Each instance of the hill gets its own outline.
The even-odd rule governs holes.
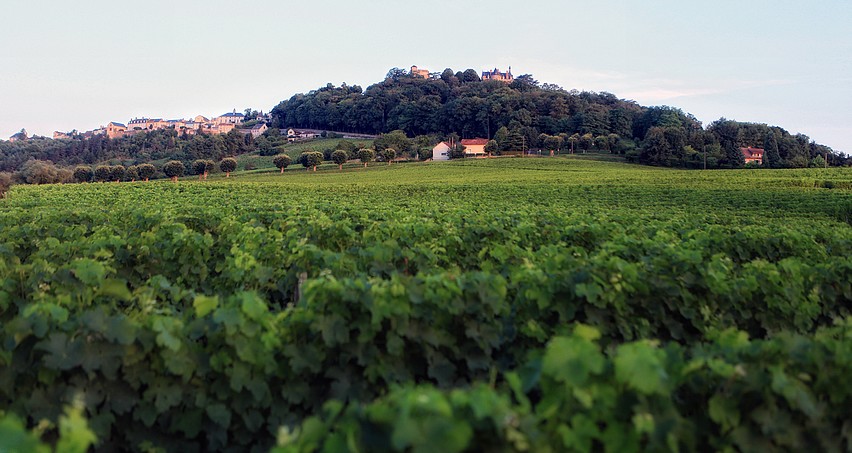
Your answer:
[[[401,129],[409,135],[444,137],[456,134],[462,138],[494,138],[502,149],[563,148],[582,149],[597,148],[625,155],[632,160],[653,165],[695,168],[711,168],[737,168],[745,165],[740,147],[754,147],[774,149],[768,167],[806,167],[818,156],[828,159],[830,165],[846,165],[846,155],[814,142],[802,134],[792,135],[780,127],[721,119],[705,127],[693,116],[670,106],[644,107],[606,92],[580,92],[537,81],[530,75],[522,75],[509,84],[498,81],[481,80],[474,70],[455,72],[448,68],[437,78],[424,78],[394,68],[384,80],[368,87],[329,84],[305,94],[298,94],[280,103],[272,110],[273,126],[292,126],[379,134]]]

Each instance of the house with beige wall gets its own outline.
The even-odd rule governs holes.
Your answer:
[[[113,122],[109,122],[105,129],[107,137],[112,139],[122,137],[124,136],[127,130],[127,126],[121,123]]]
[[[487,154],[484,149],[485,145],[488,143],[488,139],[482,138],[476,138],[472,139],[465,139],[461,140],[461,144],[463,145],[464,149],[465,157],[485,157]]]

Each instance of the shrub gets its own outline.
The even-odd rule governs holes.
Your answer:
[[[0,198],[5,198],[6,193],[13,183],[12,174],[7,172],[0,172]]]
[[[51,184],[61,182],[61,178],[58,170],[51,161],[29,160],[23,164],[19,173],[20,180],[28,184]]]

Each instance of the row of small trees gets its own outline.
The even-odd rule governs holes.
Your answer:
[[[367,167],[368,163],[374,160],[377,156],[377,152],[372,149],[366,148],[363,148],[351,151],[339,149],[332,152],[330,158],[342,170],[343,164],[350,160],[358,159]],[[297,161],[307,169],[311,169],[315,172],[317,166],[321,164],[324,158],[324,153],[316,151],[309,151],[301,154]],[[273,158],[273,164],[283,172],[292,163],[292,159],[287,155],[283,154],[279,154]],[[385,148],[378,153],[382,160],[390,164],[396,157],[396,151],[392,148]]]
[[[105,182],[112,181],[116,182],[127,181],[133,182],[139,180],[147,181],[156,174],[157,170],[154,165],[146,163],[127,167],[120,165],[99,165],[93,168],[88,166],[77,166],[73,173],[73,180],[79,183],[88,182]],[[175,159],[164,164],[161,168],[163,174],[175,181],[186,173],[186,165],[182,162]],[[201,179],[207,179],[209,172],[216,168],[216,164],[213,160],[200,159],[193,162],[192,167],[193,172]],[[223,158],[218,165],[220,170],[228,176],[237,168],[237,161],[232,158]]]
[[[127,180],[134,181],[138,179],[148,181],[156,172],[156,168],[150,164],[141,164],[128,167],[121,165],[100,165],[94,168],[86,166],[80,166],[76,167],[73,173],[73,177],[76,182],[102,182],[113,181],[118,182]]]
[[[128,167],[121,165],[100,165],[94,168],[87,166],[77,166],[73,173],[74,181],[81,183],[86,182],[131,181],[142,180],[147,181],[156,174],[156,167],[151,164],[141,164]],[[342,169],[343,164],[350,160],[359,159],[366,167],[368,163],[374,160],[377,154],[373,149],[362,148],[354,151],[336,150],[331,154],[331,160]],[[306,168],[314,171],[324,161],[324,153],[316,151],[303,152],[296,161]],[[161,168],[162,174],[175,181],[186,173],[187,169],[185,164],[178,160],[172,160],[164,164]],[[194,174],[199,176],[199,179],[207,179],[209,172],[215,169],[216,165],[214,161],[206,159],[198,159],[193,162],[191,167]],[[219,169],[229,177],[231,172],[236,171],[237,161],[233,158],[223,158],[218,165]],[[286,168],[292,164],[292,158],[285,154],[278,154],[273,159],[273,164],[283,173]],[[391,148],[386,148],[379,152],[381,159],[390,164],[396,156],[396,151]]]

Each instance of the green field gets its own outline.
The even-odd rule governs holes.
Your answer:
[[[578,158],[510,158],[327,168],[315,173],[295,167],[283,173],[247,173],[223,179],[14,187],[0,205],[0,318],[3,326],[0,377],[0,431],[30,444],[56,442],[60,415],[73,406],[85,416],[98,450],[167,451],[521,451],[845,451],[852,448],[852,383],[852,169],[681,171]]]

